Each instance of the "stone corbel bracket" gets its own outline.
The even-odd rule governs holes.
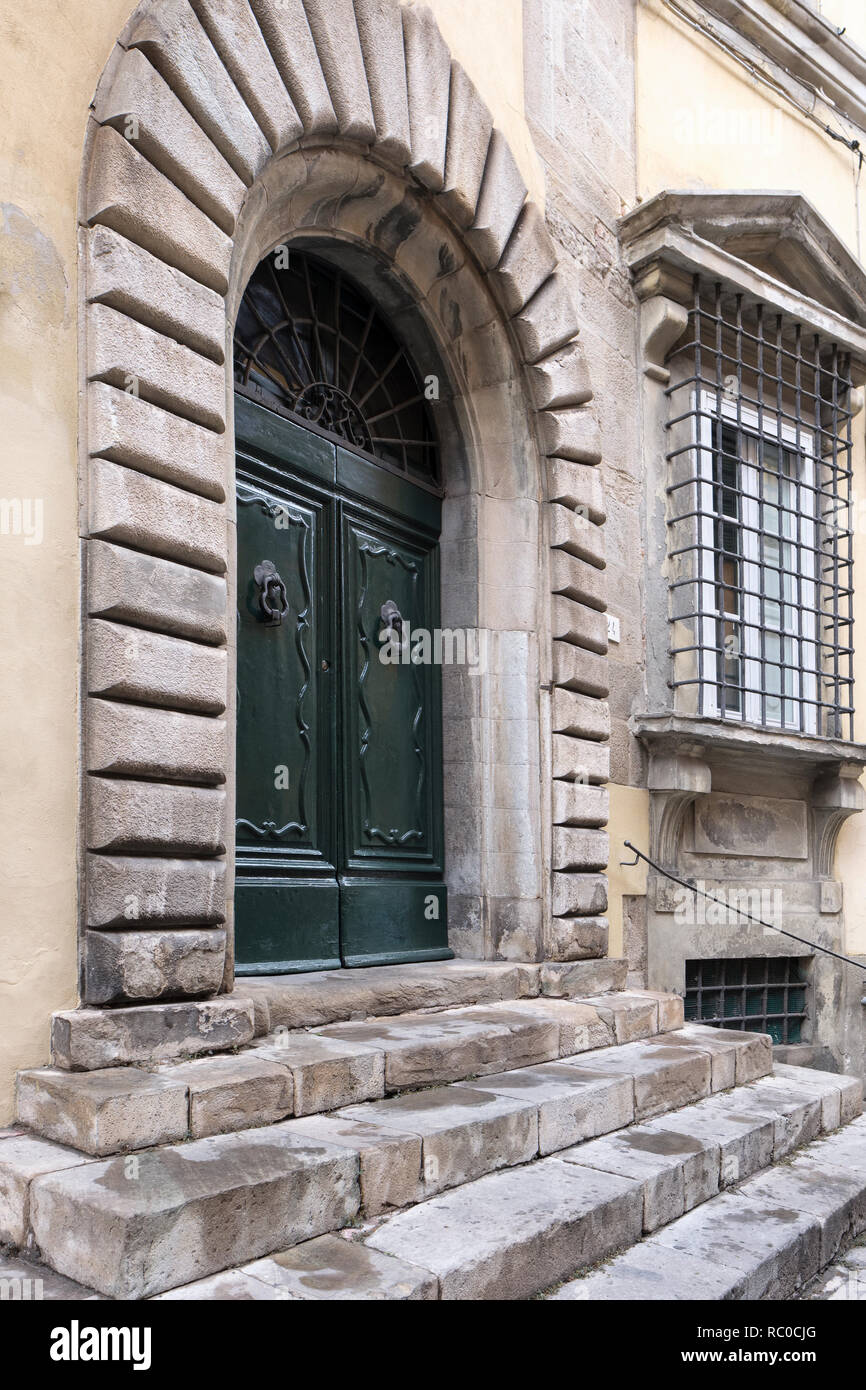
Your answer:
[[[645,375],[651,379],[665,385],[670,381],[670,371],[665,364],[668,354],[684,333],[688,325],[688,312],[684,306],[658,293],[642,303],[640,314],[640,333]]]
[[[847,763],[830,773],[820,776],[814,783],[811,801],[813,829],[814,874],[819,878],[826,879],[833,878],[836,847],[840,830],[847,819],[864,808],[864,790],[859,780],[862,764]]]
[[[711,769],[708,763],[690,751],[673,753],[653,753],[649,761],[648,788],[650,792],[650,856],[659,863],[673,868],[677,866],[686,814],[698,795],[707,795],[712,789]]]

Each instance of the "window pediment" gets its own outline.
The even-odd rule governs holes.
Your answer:
[[[687,304],[694,273],[705,275],[753,296],[812,327],[835,337],[866,361],[866,272],[841,239],[805,197],[796,192],[692,191],[665,190],[632,210],[620,220],[619,231],[625,258],[632,272],[638,296],[643,300],[659,294]]]

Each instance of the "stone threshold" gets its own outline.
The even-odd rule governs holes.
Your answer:
[[[148,1066],[234,1050],[279,1028],[299,1029],[406,1013],[544,997],[568,999],[599,995],[626,988],[627,963],[622,960],[596,959],[567,962],[502,962],[460,960],[241,979],[233,992],[210,1000],[144,1004],[121,1008],[79,1009],[55,1013],[52,1020],[51,1047],[53,1065],[67,1071],[90,1071],[119,1066]]]

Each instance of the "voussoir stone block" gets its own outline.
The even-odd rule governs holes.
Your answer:
[[[170,484],[102,459],[93,459],[90,471],[89,521],[91,536],[160,555],[177,562],[193,564],[216,573],[224,573],[227,567],[228,528],[225,510],[221,505],[174,487]]]
[[[128,392],[102,382],[91,382],[88,388],[88,434],[90,453],[185,488],[217,501],[225,500],[224,439],[215,433]]]
[[[275,1063],[241,1054],[234,1056],[225,1055],[199,1059],[171,1067],[164,1075],[189,1090],[189,1131],[192,1139],[268,1125],[283,1120],[293,1112],[293,1084],[291,1072]]]
[[[129,389],[158,405],[221,433],[225,427],[225,373],[222,367],[161,333],[105,304],[93,303],[88,309],[88,378],[105,382],[121,389]]]
[[[475,217],[465,236],[482,263],[488,270],[498,266],[513,232],[527,195],[527,189],[508,141],[495,127],[491,136]]]
[[[87,788],[87,847],[94,850],[123,851],[134,849],[149,852],[216,854],[225,852],[225,794],[222,790],[89,776]]]
[[[365,69],[352,0],[303,0],[307,17],[338,121],[339,132],[346,138],[367,144],[374,143],[376,131]]]
[[[589,371],[582,345],[578,342],[571,343],[528,368],[528,375],[535,405],[538,410],[557,409],[585,404],[593,395]]]
[[[187,1086],[178,1079],[159,1076],[134,1068],[117,1068],[80,1074],[53,1068],[19,1072],[16,1083],[17,1114],[21,1123],[55,1141],[91,1155],[102,1156],[184,1140],[188,1132]]]
[[[604,571],[564,550],[554,548],[550,557],[550,582],[551,592],[601,611],[606,610],[608,597],[608,581]]]
[[[129,48],[140,48],[246,185],[250,185],[271,154],[267,141],[221,62],[210,40],[190,7],[172,0],[155,0],[144,13],[129,42]]]
[[[558,826],[553,828],[552,865],[554,870],[563,871],[602,871],[607,867],[609,856],[609,836],[605,831]]]
[[[601,446],[598,422],[591,409],[585,407],[571,410],[547,410],[539,412],[538,418],[544,450],[547,454],[590,465],[597,465],[601,460]]]
[[[602,958],[607,954],[609,935],[609,924],[604,917],[584,916],[552,918],[548,925],[545,937],[545,955],[553,960],[564,961]]]
[[[552,740],[553,764],[553,775],[555,779],[575,780],[586,782],[603,782],[609,780],[610,766],[610,744],[605,742],[594,742],[564,734],[554,734]]]
[[[525,362],[531,366],[562,348],[578,334],[579,322],[566,285],[559,272],[554,272],[513,319],[514,327]]]
[[[555,457],[547,458],[548,499],[552,504],[560,503],[581,515],[597,526],[604,525],[606,514],[601,472],[596,465],[583,464]]]
[[[90,853],[87,858],[86,889],[86,922],[90,928],[129,928],[136,923],[160,925],[209,925],[225,921],[225,861],[221,859],[178,859],[146,857],[119,857]]]
[[[555,269],[557,264],[557,253],[542,213],[533,202],[524,205],[501,259],[496,267],[495,280],[508,316],[512,317],[519,312]]]
[[[552,501],[549,508],[550,542],[552,547],[560,549],[598,568],[604,568],[605,563],[604,540],[604,530],[590,520],[585,509],[577,509]]]
[[[411,156],[408,101],[402,21],[399,7],[386,0],[355,0],[354,9],[375,123],[375,139],[378,152],[397,165],[404,166]]]
[[[444,181],[451,70],[451,55],[443,39],[431,9],[425,5],[402,6],[411,140],[411,156],[409,167],[419,181],[434,192],[442,190]]]
[[[174,93],[140,50],[132,49],[124,53],[112,72],[110,84],[100,84],[94,110],[95,119],[102,125],[111,125],[130,141],[225,232],[231,235],[245,194],[245,185]]]
[[[357,1212],[360,1198],[355,1157],[307,1136],[296,1141],[275,1126],[235,1134],[215,1136],[172,1147],[150,1150],[138,1157],[135,1181],[129,1179],[124,1157],[87,1165],[84,1180],[73,1180],[75,1170],[35,1180],[32,1199],[34,1235],[45,1258],[52,1267],[116,1299],[139,1299],[251,1260],[346,1224]]]
[[[328,1115],[317,1114],[296,1119],[291,1126],[292,1133],[311,1136],[355,1153],[359,1158],[362,1209],[365,1216],[372,1217],[391,1209],[409,1205],[423,1199],[424,1193],[422,1177],[422,1140],[420,1135],[371,1120],[350,1119],[343,1113],[336,1112]]]
[[[224,578],[92,538],[87,545],[87,607],[89,615],[146,628],[155,628],[169,635],[191,638],[215,645],[225,641],[227,592]]]
[[[608,649],[607,620],[604,612],[563,596],[554,596],[551,605],[553,639],[568,642],[580,647],[584,647],[601,655],[605,655]]]
[[[606,911],[608,901],[607,880],[603,874],[569,874],[553,873],[552,878],[552,898],[551,907],[554,916],[573,916],[580,915],[591,916],[602,914]]]
[[[600,828],[606,825],[609,819],[609,793],[607,788],[573,782],[554,780],[552,787],[553,824],[591,828]]]
[[[294,146],[303,132],[303,126],[283,83],[267,45],[248,5],[244,3],[226,5],[223,0],[190,0],[192,7],[218,53],[222,62],[275,153],[280,153]]]
[[[289,1069],[294,1081],[294,1114],[300,1116],[332,1110],[352,1103],[382,1096],[384,1092],[384,1057],[381,1050],[357,1042],[309,1033],[293,1033],[279,1030],[257,1043],[248,1055],[274,1062]]]
[[[290,97],[302,123],[305,134],[326,137],[336,134],[338,127],[337,118],[310,28],[302,0],[250,0],[251,6]]]
[[[226,651],[164,635],[125,627],[99,619],[91,619],[88,625],[88,688],[90,694],[158,705],[168,705],[208,714],[221,714],[226,708]]]
[[[552,645],[552,660],[553,680],[555,685],[601,699],[607,698],[610,686],[610,672],[607,658],[583,648],[577,647],[570,643],[555,641]]]
[[[253,1010],[251,1000],[226,996],[205,1002],[194,1001],[112,1009],[82,1009],[58,1012],[53,1015],[51,1042],[54,1065],[70,1071],[92,1071],[106,1067],[179,1060],[238,1046],[250,1041],[253,1035]]]
[[[294,1300],[413,1301],[429,1301],[438,1299],[438,1281],[428,1272],[372,1249],[358,1241],[344,1239],[335,1235],[325,1235],[246,1266],[243,1273],[278,1290],[281,1296]]]
[[[610,717],[607,702],[582,695],[574,691],[557,688],[553,691],[552,712],[552,727],[554,732],[568,734],[581,738],[603,740],[610,736]]]
[[[87,301],[100,303],[141,322],[219,364],[225,361],[225,306],[222,298],[181,271],[165,263],[108,227],[97,225],[87,232]],[[98,392],[139,403],[141,399],[127,391],[117,392],[101,383],[95,383],[91,398]],[[91,403],[89,429],[93,426],[92,413],[96,406]],[[186,476],[190,476],[189,464],[185,459]],[[138,413],[146,418],[147,410]]]
[[[99,127],[91,143],[90,172],[87,185],[86,216],[88,223],[105,225],[146,248],[150,252],[221,295],[228,289],[232,240],[179,189],[136,150],[134,145],[111,127]]]
[[[216,785],[226,781],[227,750],[225,721],[171,710],[92,699],[86,705],[87,728],[86,751],[88,771],[178,781],[186,781]]]
[[[77,1166],[87,1162],[85,1155],[44,1138],[28,1134],[17,1134],[0,1139],[0,1243],[22,1248],[30,1244],[30,1194],[32,1181],[39,1176]]]
[[[453,60],[451,67],[451,83],[449,104],[447,144],[444,181],[439,200],[459,227],[468,228],[474,220],[493,127],[492,116],[476,87],[460,64]]]
[[[131,1004],[162,999],[207,997],[217,993],[224,974],[226,935],[222,929],[187,928],[161,929],[153,927],[142,931],[113,930],[108,932],[87,931],[85,935],[85,994],[88,1005]]]

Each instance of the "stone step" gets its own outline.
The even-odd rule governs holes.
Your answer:
[[[673,1229],[690,1210],[703,1211],[727,1185],[790,1153],[801,1136],[822,1130],[822,1098],[810,1076],[802,1086],[790,1077],[759,1079],[730,1094],[716,1094],[673,1113],[564,1150],[521,1168],[489,1174],[387,1219],[367,1240],[371,1247],[437,1275],[442,1299],[522,1299],[533,1295],[639,1241],[642,1234]],[[838,1077],[820,1084],[852,1095],[860,1085]],[[737,1165],[724,1162],[735,1137],[739,1143]],[[765,1180],[790,1171],[784,1167],[749,1181]],[[635,1090],[646,1073],[639,1067],[634,1072]],[[866,1160],[866,1146],[860,1136],[860,1161]]]
[[[813,1141],[784,1164],[746,1179],[736,1189],[721,1193],[592,1272],[567,1282],[548,1296],[557,1301],[612,1300],[778,1300],[791,1298],[835,1262],[850,1242],[866,1229],[866,1117],[861,1116],[827,1137]]]
[[[654,1112],[672,1098],[708,1093],[716,1039],[693,1030],[693,1046],[672,1049],[650,1040],[458,1084],[419,1091],[232,1134],[226,1134],[99,1161],[30,1135],[0,1140],[0,1187],[8,1150],[9,1189],[17,1193],[11,1220],[17,1244],[38,1246],[44,1259],[60,1272],[113,1297],[139,1298],[218,1272],[366,1217],[419,1202],[495,1170],[520,1164],[634,1120],[636,1095]],[[752,1035],[738,1034],[728,1047],[750,1051],[756,1046]],[[601,1071],[614,1052],[623,1054],[627,1064]]]
[[[360,1208],[359,1161],[350,1151],[277,1126],[203,1139],[103,1161],[92,1161],[31,1181],[29,1203],[32,1238],[44,1261],[61,1274],[113,1298],[140,1299],[251,1260],[349,1224]]]
[[[544,996],[559,997],[595,996],[626,989],[627,962],[613,959],[541,964],[482,961],[456,959],[450,961],[317,972],[296,975],[238,979],[238,993],[248,996],[254,1003],[256,1036],[264,1036],[280,1026],[295,1030],[374,1017],[385,1017],[421,1010],[430,1011]]]
[[[348,1023],[322,1025],[310,1031],[277,1030],[236,1055],[218,1055],[164,1067],[156,1072],[118,1066],[85,1073],[46,1067],[18,1073],[17,1120],[40,1135],[97,1157],[277,1123],[287,1118],[321,1113],[407,1089],[430,1086],[577,1055],[633,1037],[651,1037],[682,1024],[682,1002],[679,997],[631,991],[582,1001],[540,997]]]

